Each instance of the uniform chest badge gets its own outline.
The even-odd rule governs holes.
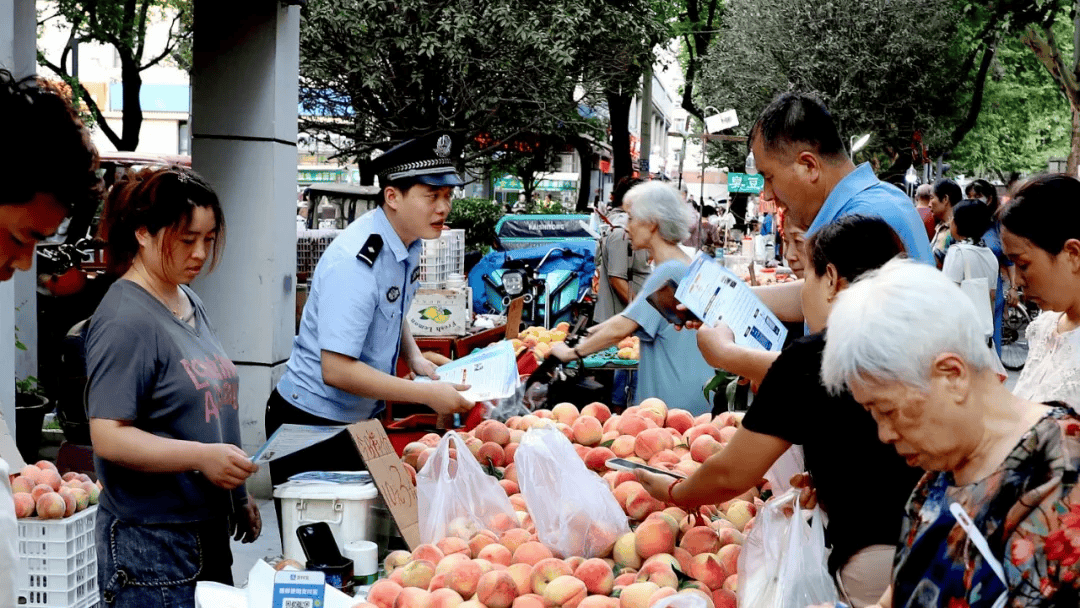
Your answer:
[[[395,302],[400,296],[400,289],[396,286],[394,286],[389,288],[387,292],[386,297],[389,302]]]

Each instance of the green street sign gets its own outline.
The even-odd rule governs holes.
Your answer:
[[[759,193],[763,189],[764,183],[764,178],[759,174],[732,173],[728,173],[728,193]]]

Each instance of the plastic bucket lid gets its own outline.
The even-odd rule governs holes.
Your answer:
[[[359,484],[307,483],[290,481],[275,487],[273,495],[277,498],[297,499],[348,500],[370,500],[376,498],[378,494],[377,488],[372,483]]]

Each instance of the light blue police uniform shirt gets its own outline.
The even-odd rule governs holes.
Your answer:
[[[387,374],[394,375],[401,341],[402,323],[418,286],[420,256],[422,241],[418,239],[407,248],[395,231],[381,207],[362,216],[345,229],[327,248],[316,266],[308,299],[303,310],[300,328],[284,375],[277,386],[280,395],[297,408],[323,418],[348,423],[374,418],[384,407],[381,401],[358,396],[327,385],[322,378],[321,351],[326,350],[351,357]],[[357,256],[372,234],[380,234],[383,243],[371,266]]]
[[[703,396],[703,387],[715,376],[715,371],[704,359],[698,348],[695,329],[678,331],[645,299],[670,279],[680,282],[689,270],[689,264],[676,260],[670,260],[656,267],[645,282],[639,294],[621,314],[639,325],[640,355],[635,396],[635,405],[646,398],[655,397],[662,399],[669,407],[688,410],[695,416],[712,411],[712,404]]]
[[[934,260],[924,224],[910,198],[900,189],[877,178],[869,163],[863,163],[841,180],[831,192],[807,232],[807,236],[814,234],[817,230],[843,216],[858,214],[881,218],[895,230],[905,246],[909,258],[933,265]]]

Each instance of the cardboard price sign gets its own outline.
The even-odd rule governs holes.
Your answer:
[[[421,544],[419,531],[417,491],[405,466],[394,449],[380,421],[376,420],[369,420],[352,424],[348,428],[354,442],[403,537],[410,549],[414,549]]]

